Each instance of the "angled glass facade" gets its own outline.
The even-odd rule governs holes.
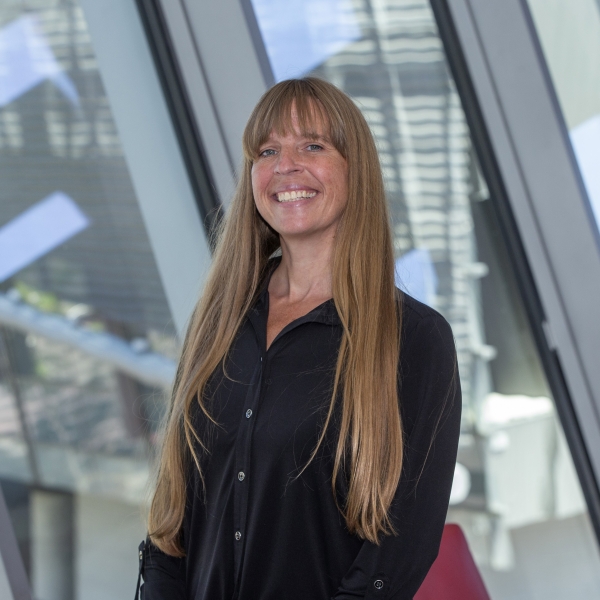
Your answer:
[[[39,600],[96,600],[133,596],[149,475],[185,324],[210,253],[173,247],[187,235],[206,248],[205,232],[188,181],[190,160],[172,132],[182,127],[168,101],[168,77],[159,85],[155,35],[165,35],[161,69],[172,63],[182,86],[180,111],[186,111],[189,143],[198,124],[198,156],[205,152],[222,190],[233,186],[238,141],[250,102],[264,86],[263,79],[246,95],[221,97],[223,90],[237,89],[236,56],[256,54],[268,81],[312,74],[332,82],[353,97],[373,131],[380,154],[393,226],[397,285],[448,318],[456,339],[464,404],[461,437],[448,521],[460,523],[492,598],[496,600],[600,598],[600,556],[585,501],[534,335],[496,198],[487,186],[429,0],[229,0],[200,7],[191,0],[159,0],[151,5],[165,21],[144,32],[136,0],[0,0],[0,484],[33,594]],[[527,0],[587,193],[590,222],[600,222],[599,151],[600,8],[596,0]],[[154,87],[140,84],[138,67],[122,67],[132,57],[146,57]],[[209,53],[210,29],[223,34],[228,52]],[[177,226],[167,219],[185,206]],[[0,567],[0,597],[8,588]],[[235,79],[218,87],[215,77]],[[140,132],[155,131],[152,143]]]
[[[66,2],[33,11],[3,10],[0,37],[9,38],[12,45],[0,55],[5,100],[2,106],[1,212],[3,226],[0,230],[2,294],[0,298],[4,365],[4,452],[9,456],[23,455],[29,467],[11,470],[0,460],[3,475],[58,488],[99,490],[107,486],[110,493],[140,500],[144,477],[133,475],[142,472],[148,437],[151,433],[152,399],[168,387],[177,350],[175,330],[95,58],[82,9],[76,3]],[[150,355],[167,367],[162,383],[142,364]],[[34,72],[29,81],[17,81],[21,68]]]
[[[0,479],[17,529],[20,545],[36,599],[118,597],[132,589],[136,564],[135,546],[123,549],[129,568],[120,589],[109,581],[77,584],[90,558],[81,544],[84,531],[93,525],[92,513],[109,516],[111,510],[130,515],[131,545],[144,534],[139,510],[145,499],[150,457],[174,372],[178,350],[176,330],[136,192],[87,25],[84,9],[76,0],[0,4],[0,318]],[[52,535],[63,540],[50,560]]]
[[[348,93],[361,109],[371,127],[379,149],[392,216],[398,286],[442,313],[452,326],[456,340],[464,404],[461,441],[448,521],[462,524],[492,598],[564,598],[574,595],[600,597],[599,556],[584,500],[536,348],[491,196],[480,171],[461,102],[453,81],[429,2],[397,0],[383,2],[330,0],[313,11],[311,1],[300,2],[305,11],[285,12],[268,0],[252,0],[258,23],[276,80],[309,74],[327,79]],[[562,568],[551,569],[567,537],[578,556]],[[295,27],[307,30],[308,34],[292,38],[284,33]],[[576,583],[568,573],[577,564],[581,574]],[[300,52],[307,38],[310,51]],[[320,65],[312,64],[315,55],[321,57]]]

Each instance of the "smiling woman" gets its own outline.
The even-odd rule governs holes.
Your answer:
[[[222,227],[209,280],[191,321],[179,366],[149,520],[149,539],[141,551],[144,599],[288,599],[413,598],[437,554],[449,498],[458,441],[461,403],[453,338],[449,326],[438,313],[395,289],[393,252],[383,183],[374,140],[362,115],[350,99],[331,84],[312,78],[280,82],[265,94],[250,117],[243,139],[245,159],[237,191]]]
[[[261,146],[252,167],[252,187],[257,208],[261,216],[274,230],[285,237],[291,236],[305,240],[311,236],[333,238],[347,202],[347,162],[326,135],[324,124],[319,124],[316,131],[310,136],[301,130],[296,109],[292,106],[291,125],[285,135],[273,130],[266,141]]]

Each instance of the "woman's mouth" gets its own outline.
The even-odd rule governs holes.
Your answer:
[[[313,190],[294,190],[290,191],[280,192],[276,194],[276,198],[278,202],[292,202],[301,199],[308,198],[312,198],[316,196],[317,192]]]

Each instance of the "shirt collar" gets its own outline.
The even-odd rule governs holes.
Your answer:
[[[274,257],[269,262],[266,274],[261,285],[256,301],[250,311],[249,317],[257,326],[259,321],[266,320],[268,315],[268,285],[271,276],[281,261],[281,257]],[[341,325],[341,321],[334,303],[333,299],[329,299],[300,318],[303,322],[318,322],[329,325]]]

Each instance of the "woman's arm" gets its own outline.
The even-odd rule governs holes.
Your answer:
[[[141,600],[186,600],[185,587],[185,558],[175,558],[162,552],[147,539],[142,554],[141,572],[144,582],[141,588]]]
[[[449,324],[438,314],[432,311],[419,321],[409,338],[401,349],[401,377],[400,398],[405,436],[403,471],[391,510],[396,535],[385,536],[379,546],[366,541],[353,564],[342,581],[334,600],[347,600],[359,598],[411,600],[420,586],[437,555],[447,512],[455,465],[460,428],[461,398],[453,336]]]

